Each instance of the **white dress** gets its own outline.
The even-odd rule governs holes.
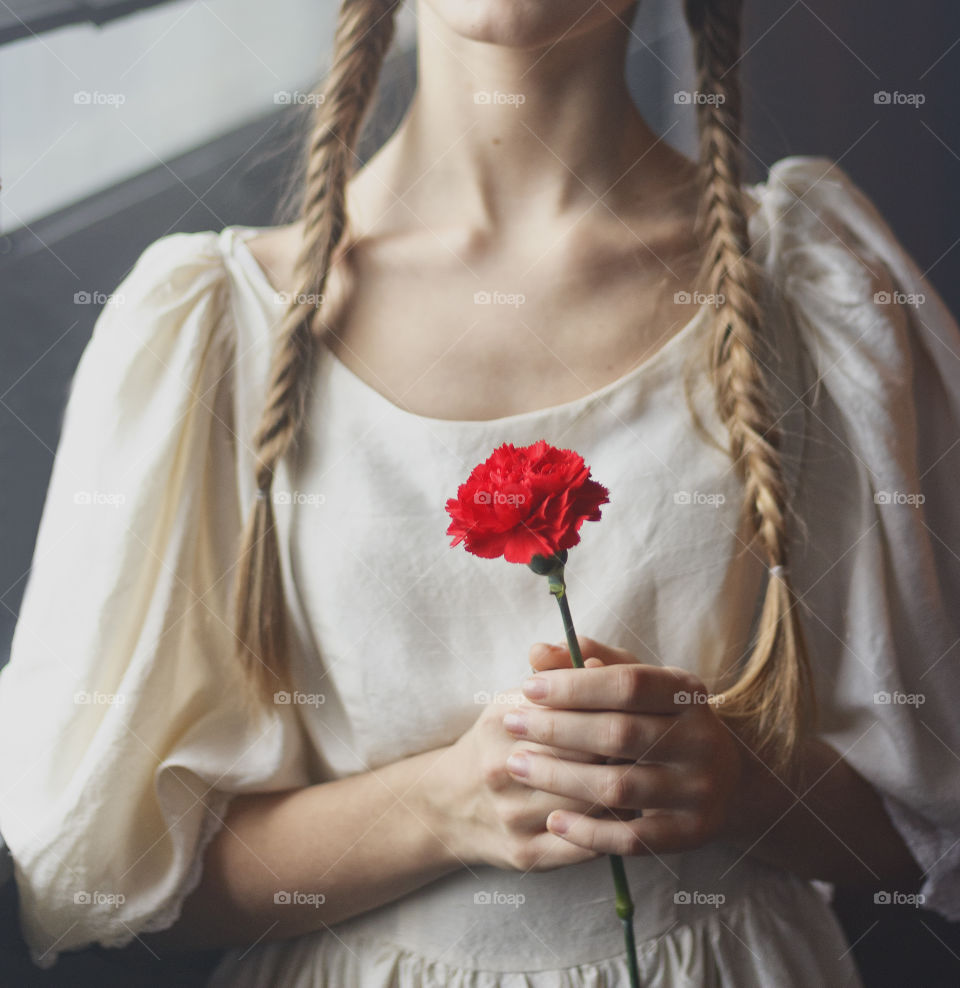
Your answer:
[[[294,675],[301,702],[273,704],[259,724],[243,718],[227,603],[237,536],[255,493],[250,441],[266,387],[270,330],[285,308],[243,242],[252,229],[232,226],[221,231],[167,235],[148,247],[102,313],[76,372],[9,664],[0,675],[0,827],[15,860],[23,932],[38,965],[92,942],[115,946],[174,923],[234,793],[282,789],[341,777],[454,741],[477,718],[481,702],[524,678],[529,643],[562,638],[558,613],[542,579],[525,568],[448,548],[444,500],[497,443],[547,441],[580,451],[611,494],[601,522],[586,525],[566,569],[578,631],[631,650],[642,660],[689,667],[741,653],[749,637],[761,575],[757,561],[738,551],[739,486],[727,457],[697,434],[683,394],[682,377],[692,372],[692,399],[710,432],[723,439],[701,363],[708,327],[705,306],[651,358],[594,394],[556,406],[488,421],[439,420],[402,411],[326,351],[319,364],[304,440],[277,476],[281,552],[295,642]],[[960,746],[958,677],[960,516],[954,491],[960,460],[960,330],[865,196],[835,164],[823,158],[783,158],[750,193],[760,202],[749,231],[772,278],[769,371],[783,418],[788,476],[800,518],[791,562],[815,667],[822,736],[881,793],[892,818],[924,868],[926,906],[960,919]],[[604,858],[565,869],[527,875],[486,867],[460,870],[402,899],[318,933],[227,951],[210,984],[235,988],[496,988],[609,988],[628,984],[608,865]],[[715,843],[697,852],[627,859],[644,985],[736,988],[859,985],[848,947],[820,888]]]

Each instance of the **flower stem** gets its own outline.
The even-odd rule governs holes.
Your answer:
[[[634,909],[621,855],[608,855],[612,868],[615,890],[615,908],[623,927],[631,988],[639,988],[639,976],[633,922]],[[562,566],[548,574],[549,590],[556,598],[561,612],[565,635],[573,666],[577,668],[583,668],[583,658],[576,635],[567,598]]]

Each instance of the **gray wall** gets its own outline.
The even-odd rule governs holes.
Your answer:
[[[922,0],[916,3],[816,0],[756,0],[748,5],[748,52],[743,65],[748,106],[747,142],[755,170],[787,154],[824,154],[836,160],[870,196],[955,314],[960,311],[960,117],[957,99],[960,64],[960,5],[950,0]],[[925,99],[923,106],[874,104],[874,92],[920,93]]]

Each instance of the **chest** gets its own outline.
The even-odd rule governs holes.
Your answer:
[[[579,399],[610,384],[650,357],[694,316],[697,308],[691,296],[676,287],[683,282],[627,257],[604,265],[600,260],[567,270],[545,261],[542,265],[482,265],[423,263],[407,268],[397,262],[379,264],[357,257],[353,269],[332,274],[325,318],[332,331],[327,342],[344,365],[394,404],[416,414],[440,419],[483,420],[518,414]],[[351,284],[364,284],[364,291],[351,290]]]

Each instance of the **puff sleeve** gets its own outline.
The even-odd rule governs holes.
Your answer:
[[[0,676],[0,828],[12,854],[20,901],[22,931],[35,963],[49,968],[59,952],[95,943],[122,947],[136,934],[171,926],[200,877],[203,850],[220,827],[230,800],[238,792],[274,790],[307,784],[302,732],[292,707],[266,704],[254,717],[244,710],[228,605],[242,519],[237,480],[237,440],[233,430],[233,342],[228,277],[214,232],[166,235],[147,247],[100,314],[72,381],[9,663]]]
[[[892,820],[924,871],[923,905],[960,921],[960,514],[955,490],[960,476],[960,331],[953,317],[867,197],[835,163],[825,158],[791,157],[773,165],[761,203],[769,256],[809,370],[797,400],[805,405],[805,424],[796,500],[798,530],[792,565],[814,666],[822,737],[877,789]]]

